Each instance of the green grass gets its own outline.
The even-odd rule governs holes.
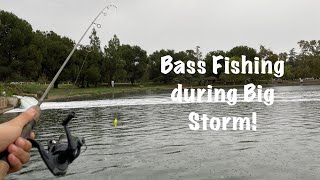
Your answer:
[[[110,87],[104,87],[100,86],[95,88],[96,87],[86,88],[79,88],[70,84],[59,84],[59,89],[54,89],[54,88],[50,90],[48,98],[51,99],[64,99],[70,97],[79,97],[99,95],[123,93],[131,93],[140,92],[153,91],[172,90],[178,86],[176,84],[170,85],[165,85],[153,83],[143,83],[145,84],[125,85],[117,85],[114,88]],[[12,84],[0,83],[0,96],[3,91],[6,91],[7,95],[27,95],[36,96],[40,92],[44,92],[48,85],[49,84],[40,84],[36,83],[30,84]],[[272,85],[289,85],[293,83],[293,82],[299,85],[301,84],[294,81],[285,81],[281,84],[277,83]],[[320,84],[320,80],[314,80],[312,81],[306,81],[302,84],[308,85],[306,84]],[[218,87],[228,86],[226,85],[222,85]],[[197,86],[192,86],[195,87]]]
[[[145,91],[154,90],[164,90],[172,88],[172,86],[164,86],[166,85],[160,86],[147,86],[149,87],[141,86],[127,86],[113,87],[115,88],[110,87],[106,87],[88,88],[82,88],[72,87],[72,85],[63,85],[57,89],[52,89],[49,94],[49,99],[52,98],[63,98],[76,96],[87,95],[99,95],[103,94],[120,93],[140,92]]]
[[[144,84],[146,85],[141,84],[137,85],[120,85],[113,88],[111,87],[101,87],[79,88],[70,84],[60,84],[58,89],[53,88],[50,90],[48,98],[51,99],[60,99],[77,96],[99,95],[115,93],[124,93],[137,92],[152,91],[167,90],[172,89],[176,86],[172,85]],[[9,96],[14,94],[19,95],[35,95],[40,92],[44,92],[48,85],[49,84],[37,84],[39,83],[29,84],[15,85],[5,84],[1,83],[0,86],[0,90],[5,90]]]
[[[0,94],[1,92],[0,97],[2,94],[2,92],[6,92],[6,95],[10,96],[12,95],[19,94],[23,93],[23,89],[18,85],[13,85],[4,83],[0,83]]]

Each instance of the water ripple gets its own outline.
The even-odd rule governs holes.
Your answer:
[[[148,95],[129,98],[61,103],[45,103],[41,122],[37,128],[37,139],[45,144],[49,138],[58,138],[58,134],[63,133],[63,128],[58,125],[71,108],[77,114],[71,125],[71,129],[75,134],[85,137],[88,148],[70,167],[67,176],[60,179],[201,179],[317,179],[320,175],[320,113],[320,86],[298,86],[296,87],[275,87],[276,97],[275,103],[271,106],[266,106],[262,103],[257,102],[251,103],[239,102],[234,106],[230,106],[225,103],[172,103],[169,94]],[[191,131],[188,126],[189,122],[188,116],[191,111],[206,114],[210,117],[239,116],[247,116],[252,112],[257,112],[257,131]],[[32,161],[21,172],[12,175],[7,179],[48,179],[48,171],[37,153],[33,151]],[[119,126],[114,129],[113,124],[114,118],[118,118]],[[11,115],[6,115],[2,118],[8,119]],[[240,93],[239,98],[244,96]]]

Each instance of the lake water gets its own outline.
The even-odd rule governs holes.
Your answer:
[[[105,100],[58,103],[52,102],[43,104],[43,110],[40,123],[36,130],[37,138],[46,145],[47,139],[56,138],[64,131],[58,124],[71,110],[77,114],[71,125],[72,131],[77,135],[85,137],[88,148],[83,154],[70,165],[67,175],[58,179],[160,179],[232,179],[236,180],[245,179],[301,179],[312,180],[320,179],[320,86],[284,86],[275,88],[275,102],[271,107],[257,102],[249,103],[239,102],[234,106],[230,106],[226,103],[173,103],[170,98],[170,93],[142,95]],[[188,126],[189,122],[188,117],[192,111],[212,117],[237,116],[250,116],[252,112],[257,112],[257,131],[211,131],[191,131]],[[31,162],[20,172],[9,176],[8,179],[49,179],[54,178],[45,166],[36,150],[33,150]],[[117,116],[120,125],[116,128],[113,127],[113,120]],[[9,119],[12,114],[6,114],[0,118]]]

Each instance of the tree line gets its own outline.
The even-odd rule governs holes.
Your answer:
[[[56,83],[55,86],[57,89],[59,83],[64,82],[73,82],[77,79],[77,86],[82,87],[98,86],[101,83],[110,83],[111,81],[136,83],[134,82],[174,83],[202,84],[206,81],[214,82],[217,81],[241,83],[246,81],[271,80],[274,76],[266,75],[225,75],[222,68],[218,74],[213,74],[209,71],[204,75],[191,75],[187,74],[177,75],[172,72],[166,75],[160,73],[160,61],[162,56],[171,55],[174,60],[180,60],[185,62],[191,60],[196,62],[200,60],[206,61],[207,69],[212,69],[212,55],[220,55],[230,57],[231,59],[240,61],[241,55],[246,55],[248,59],[252,60],[256,57],[273,61],[282,60],[286,61],[285,68],[285,74],[283,78],[288,80],[311,77],[314,78],[320,78],[320,40],[305,41],[303,40],[298,42],[300,49],[298,53],[295,49],[291,49],[288,53],[277,54],[261,45],[258,50],[245,46],[237,46],[228,51],[217,50],[210,52],[203,57],[199,51],[189,50],[177,52],[173,50],[163,50],[156,51],[149,55],[140,47],[136,45],[121,44],[119,39],[115,34],[105,47],[101,48],[101,43],[99,38],[95,29],[93,29],[90,36],[90,44],[79,46]],[[26,21],[9,12],[0,11],[0,81],[6,82],[19,81],[33,81],[43,83],[49,82],[54,76],[76,43],[68,37],[61,36],[52,31],[45,31],[33,30],[32,26]]]

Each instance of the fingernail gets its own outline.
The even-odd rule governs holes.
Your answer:
[[[32,107],[30,108],[26,111],[26,112],[30,114],[35,115],[36,111],[36,109]]]

